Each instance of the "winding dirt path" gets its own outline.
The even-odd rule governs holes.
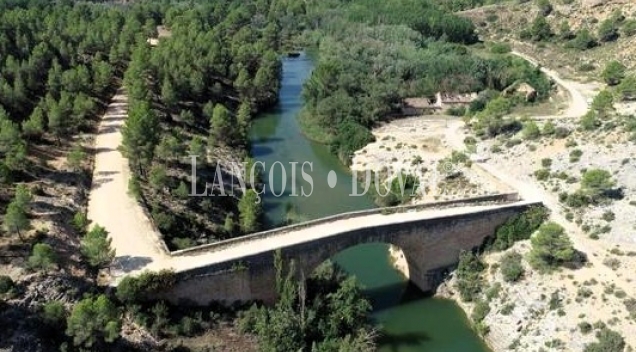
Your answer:
[[[537,117],[537,119],[544,119],[568,117],[580,117],[586,114],[589,108],[587,101],[583,94],[578,89],[572,81],[562,79],[557,72],[542,66],[533,58],[520,52],[512,50],[511,54],[522,58],[535,66],[540,66],[540,70],[568,92],[570,99],[568,108],[563,112],[561,116],[555,116],[557,115],[549,116]]]
[[[135,271],[141,270],[151,264],[161,266],[169,258],[159,232],[152,225],[142,207],[135,199],[128,195],[128,183],[131,176],[128,161],[117,149],[123,140],[121,130],[127,117],[128,99],[123,89],[119,89],[109,105],[100,122],[94,145],[95,155],[95,164],[93,174],[93,182],[89,197],[88,208],[88,217],[94,224],[98,224],[106,228],[112,241],[112,246],[116,252],[116,258],[111,268],[111,274],[116,277]]]

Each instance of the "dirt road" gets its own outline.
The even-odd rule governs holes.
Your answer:
[[[117,149],[121,143],[122,137],[121,129],[127,116],[128,101],[124,91],[120,89],[113,98],[106,111],[100,123],[94,146],[95,152],[95,165],[93,173],[93,182],[89,197],[88,208],[88,217],[94,224],[98,224],[106,228],[112,241],[112,245],[116,252],[116,259],[111,268],[111,274],[116,277],[131,272],[141,270],[150,264],[159,265],[169,258],[164,249],[164,245],[160,235],[153,227],[143,209],[134,198],[128,195],[128,183],[131,176],[128,161]]]

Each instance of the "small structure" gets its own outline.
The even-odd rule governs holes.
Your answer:
[[[436,105],[436,101],[435,98],[429,97],[420,97],[418,98],[408,98],[404,99],[402,107],[402,114],[406,116],[410,116],[421,115],[427,113],[431,113],[441,108]]]
[[[453,94],[438,92],[436,95],[436,105],[441,109],[445,109],[457,107],[464,107],[470,105],[470,103],[477,99],[478,95],[476,92],[464,94]]]
[[[510,96],[511,95],[518,94],[524,96],[525,100],[528,102],[534,101],[537,97],[537,91],[532,86],[525,82],[515,82],[503,91],[504,95]]]

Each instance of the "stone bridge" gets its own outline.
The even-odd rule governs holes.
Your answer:
[[[425,292],[434,290],[447,270],[456,265],[460,251],[473,249],[481,245],[486,237],[493,235],[497,227],[513,216],[540,203],[519,200],[517,194],[498,195],[412,206],[377,209],[341,214],[304,223],[171,253],[168,266],[153,269],[174,269],[178,277],[175,285],[157,293],[157,298],[164,298],[176,303],[186,301],[204,305],[216,300],[228,303],[257,299],[272,303],[276,299],[274,257],[278,249],[286,261],[293,259],[299,269],[307,276],[319,265],[336,254],[350,247],[365,243],[384,243],[394,245],[402,250],[408,264],[408,276],[413,283]]]

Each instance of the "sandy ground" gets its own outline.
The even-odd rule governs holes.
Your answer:
[[[116,277],[128,273],[141,270],[151,263],[155,265],[162,263],[169,258],[159,232],[153,227],[140,204],[128,194],[128,183],[131,176],[128,161],[117,149],[122,141],[121,129],[127,116],[127,97],[121,88],[114,97],[100,123],[94,146],[96,151],[93,178],[93,184],[90,192],[88,206],[88,217],[94,224],[98,224],[106,228],[112,241],[112,245],[116,252],[116,259],[111,268],[111,274]]]

